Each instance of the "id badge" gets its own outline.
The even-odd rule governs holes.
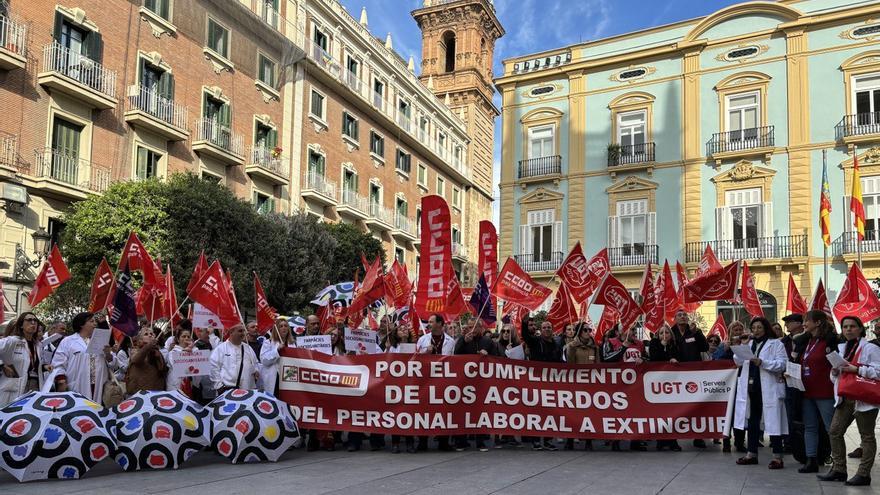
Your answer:
[[[803,369],[803,374],[805,377],[810,376],[811,372],[810,368],[808,366],[804,366]]]

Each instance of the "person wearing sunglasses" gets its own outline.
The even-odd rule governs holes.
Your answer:
[[[7,326],[4,337],[0,339],[0,360],[3,364],[0,374],[0,408],[12,402],[19,396],[31,391],[39,390],[43,381],[42,367],[40,359],[40,344],[37,337],[37,332],[40,322],[33,313],[25,312]]]

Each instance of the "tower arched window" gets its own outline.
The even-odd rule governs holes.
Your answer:
[[[442,40],[445,50],[445,72],[453,72],[455,69],[456,47],[456,35],[451,31],[447,31],[443,36]]]

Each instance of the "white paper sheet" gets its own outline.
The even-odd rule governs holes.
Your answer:
[[[785,375],[787,387],[795,388],[801,391],[806,391],[802,380],[802,369],[801,365],[787,361]]]
[[[517,346],[506,350],[506,354],[508,358],[513,359],[521,360],[525,360],[525,355],[524,350],[522,344]]]
[[[750,345],[736,345],[730,347],[735,356],[739,358],[744,361],[748,361],[756,357],[755,356],[751,349]]]
[[[92,335],[86,350],[86,354],[98,355],[102,355],[104,347],[105,347],[109,344],[111,336],[111,329],[105,329],[95,328]]]
[[[415,354],[417,349],[415,343],[402,343],[398,345],[398,353],[411,354]]]
[[[831,364],[833,368],[838,369],[849,364],[836,350],[832,352],[827,354],[826,357]]]

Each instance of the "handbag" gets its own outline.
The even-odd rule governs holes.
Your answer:
[[[126,389],[124,384],[118,381],[114,373],[111,372],[107,366],[107,372],[110,378],[103,384],[102,391],[102,404],[107,408],[113,408],[124,400],[126,393]]]
[[[842,396],[848,399],[860,401],[873,405],[880,406],[880,380],[876,380],[860,376],[856,373],[841,373],[838,384],[838,395]],[[853,360],[857,364],[861,350],[858,350]]]

